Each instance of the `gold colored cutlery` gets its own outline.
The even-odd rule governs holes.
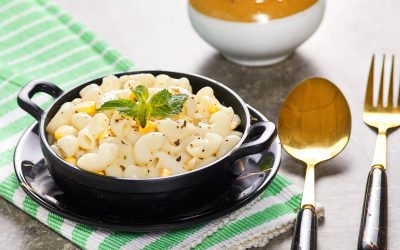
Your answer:
[[[396,102],[394,106],[393,93],[394,95],[394,57],[392,57],[390,73],[389,87],[386,106],[384,106],[384,84],[385,56],[383,56],[382,70],[380,78],[380,83],[378,97],[378,101],[375,106],[373,102],[374,74],[375,55],[371,63],[365,99],[363,118],[365,123],[369,126],[376,129],[377,135],[375,150],[367,182],[358,242],[358,249],[387,249],[387,205],[388,201],[387,196],[386,157],[386,142],[388,130],[400,126],[400,98]]]
[[[351,117],[349,107],[345,98],[339,89],[332,83],[326,79],[318,78],[311,78],[299,83],[295,87],[289,94],[283,104],[280,111],[278,125],[278,133],[282,144],[287,153],[297,159],[307,164],[305,179],[304,189],[301,206],[301,210],[298,212],[291,249],[316,249],[317,241],[317,221],[315,209],[315,169],[318,164],[332,158],[341,152],[349,140],[351,128]]]

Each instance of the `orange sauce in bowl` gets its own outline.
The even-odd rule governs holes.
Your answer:
[[[319,0],[189,0],[192,7],[201,13],[208,16],[228,21],[247,22],[265,22],[269,20],[286,17],[302,11],[310,7]]]

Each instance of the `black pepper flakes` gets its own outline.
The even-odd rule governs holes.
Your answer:
[[[180,159],[183,157],[180,156],[176,158],[176,162],[177,160],[178,162],[182,160]]]
[[[180,140],[179,139],[174,142],[175,146],[179,146],[180,144]]]

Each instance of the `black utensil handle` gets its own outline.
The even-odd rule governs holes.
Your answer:
[[[262,121],[264,122],[259,122],[253,125],[252,125],[246,138],[245,143],[231,153],[230,158],[230,162],[232,163],[241,158],[245,156],[254,154],[259,153],[265,150],[270,146],[277,136],[277,132],[275,124],[267,121]]]
[[[34,80],[25,85],[19,93],[17,98],[18,104],[21,108],[31,115],[39,122],[44,111],[36,104],[31,99],[34,95],[40,92],[43,92],[48,94],[55,98],[59,97],[64,91],[54,84],[44,81],[38,80]]]
[[[387,193],[387,178],[385,169],[381,168],[373,168],[369,173],[366,188],[362,215],[359,235],[358,244],[358,250],[381,249],[387,249],[387,206],[388,202]]]
[[[308,208],[303,208],[298,212],[294,229],[294,233],[292,241],[291,250],[315,250],[317,246],[317,219],[314,207],[306,207]]]

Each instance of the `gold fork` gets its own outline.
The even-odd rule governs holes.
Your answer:
[[[384,54],[380,81],[378,101],[376,107],[373,103],[373,98],[374,66],[375,56],[373,56],[370,68],[369,76],[365,100],[363,116],[364,122],[368,125],[377,129],[377,139],[371,169],[369,173],[366,188],[362,215],[358,243],[358,249],[387,249],[387,188],[386,165],[386,138],[388,130],[400,126],[400,97],[395,107],[393,104],[393,97],[394,81],[393,77],[394,65],[394,56],[392,56],[387,106],[383,106],[384,84],[385,54]]]

